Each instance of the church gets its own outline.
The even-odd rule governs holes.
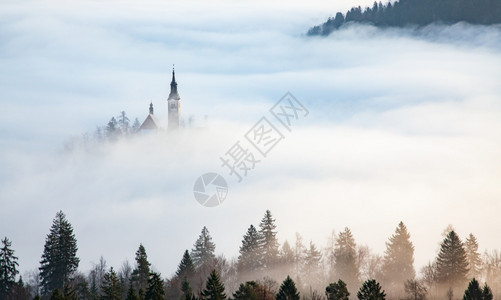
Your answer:
[[[177,83],[175,79],[175,71],[173,67],[172,76],[172,80],[170,84],[170,93],[167,100],[168,110],[168,123],[167,130],[170,131],[179,129],[180,125],[180,97],[177,88]],[[157,131],[162,130],[162,128],[154,113],[153,103],[150,103],[149,110],[149,114],[139,128],[139,132],[143,133]]]

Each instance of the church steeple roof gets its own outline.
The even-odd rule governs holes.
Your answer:
[[[172,80],[170,84],[171,90],[169,95],[168,100],[180,100],[180,97],[177,90],[177,83],[175,79],[175,71],[173,66],[172,76]]]
[[[149,114],[154,114],[154,111],[152,102],[150,102],[149,110]]]

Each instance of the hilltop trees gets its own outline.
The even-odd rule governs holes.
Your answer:
[[[452,288],[461,286],[467,282],[468,265],[466,253],[464,249],[461,241],[453,229],[443,241],[437,259],[437,281],[441,284]]]
[[[328,300],[349,300],[349,297],[350,293],[349,293],[345,283],[340,279],[335,283],[330,283],[326,288],[325,292],[327,299]]]
[[[259,270],[261,266],[261,258],[262,254],[261,247],[261,236],[257,230],[252,224],[251,224],[243,238],[241,247],[239,251],[238,264],[237,266],[240,276],[246,272],[255,272]]]
[[[334,278],[341,278],[347,283],[348,289],[352,289],[358,286],[359,282],[359,271],[356,264],[356,258],[357,254],[355,241],[351,232],[349,228],[345,228],[343,232],[340,232],[337,238],[334,253]]]
[[[102,300],[120,300],[121,298],[122,291],[122,287],[117,275],[112,266],[109,271],[104,275],[103,280],[102,287],[101,285],[102,294],[100,298]]]
[[[300,299],[300,295],[296,288],[294,281],[288,276],[286,278],[281,285],[279,290],[276,296],[276,300],[298,300]]]
[[[467,289],[466,289],[464,293],[463,300],[492,300],[493,296],[491,291],[489,287],[485,284],[483,290],[480,286],[479,282],[474,278],[470,281],[470,282]]]
[[[71,277],[78,267],[79,259],[76,255],[77,249],[77,242],[71,225],[66,219],[65,214],[61,211],[57,213],[45,242],[43,255],[40,264],[40,276],[42,292],[43,295],[49,295],[53,290],[57,289],[62,290],[65,283],[68,283]]]
[[[274,220],[271,213],[268,209],[260,223],[260,228],[259,232],[261,236],[261,241],[260,246],[262,253],[262,258],[261,260],[264,268],[269,270],[276,265],[278,261],[279,249],[279,245],[278,241],[276,237],[277,232],[276,231],[275,218]]]
[[[208,264],[212,264],[215,258],[215,245],[213,242],[208,229],[204,226],[201,233],[199,237],[196,241],[193,248],[191,253],[191,257],[196,268],[199,268],[203,266]]]
[[[468,265],[469,270],[468,273],[468,278],[473,278],[478,277],[479,273],[480,273],[481,263],[480,255],[478,252],[478,243],[476,237],[472,234],[470,233],[464,244],[465,248]]]
[[[145,293],[148,286],[148,282],[150,274],[150,263],[147,258],[146,250],[141,243],[136,253],[136,257],[135,258],[136,264],[135,268],[132,272],[131,276],[131,280],[139,294]]]
[[[390,237],[389,242],[386,243],[386,249],[382,268],[383,282],[386,287],[392,290],[401,289],[405,280],[414,279],[415,275],[414,265],[413,267],[414,259],[414,246],[410,240],[410,236],[405,225],[401,221],[397,227],[394,234]]]
[[[17,268],[18,266],[17,258],[14,254],[14,250],[11,249],[11,243],[6,236],[1,242],[3,247],[0,250],[0,299],[5,299],[10,293],[12,289],[16,284],[15,280],[16,276],[19,272]]]
[[[222,300],[226,299],[225,288],[216,270],[212,270],[207,281],[205,289],[201,292],[202,298],[204,300]]]
[[[360,289],[357,293],[357,298],[360,300],[385,300],[386,296],[386,295],[384,291],[376,280],[372,279],[370,280],[365,281]]]

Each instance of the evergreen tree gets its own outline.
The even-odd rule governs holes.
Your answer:
[[[468,264],[469,271],[467,276],[469,277],[467,278],[474,278],[478,276],[480,272],[481,264],[480,254],[478,252],[478,243],[476,237],[472,234],[470,233],[468,238],[466,239],[465,244],[465,248]]]
[[[359,271],[357,267],[356,260],[357,254],[355,241],[351,232],[349,228],[345,228],[344,231],[339,233],[336,243],[334,254],[334,268],[335,278],[343,278],[347,285],[349,289],[351,289],[359,285]]]
[[[191,278],[195,273],[195,268],[193,262],[189,253],[188,250],[185,250],[181,261],[176,272],[176,276],[181,279],[184,278]]]
[[[330,283],[326,288],[326,292],[325,292],[327,299],[328,300],[349,300],[349,296],[350,294],[348,291],[346,284],[340,279],[335,283]]]
[[[42,295],[49,295],[53,290],[57,289],[62,290],[65,283],[68,282],[73,274],[78,269],[79,260],[76,256],[77,250],[77,242],[71,225],[66,219],[64,213],[60,210],[56,215],[49,233],[46,239],[42,256],[40,269],[40,276],[42,291]]]
[[[304,260],[304,275],[306,280],[310,282],[317,282],[321,279],[322,273],[321,261],[322,255],[320,251],[315,246],[311,240],[310,243],[310,247],[306,250]]]
[[[383,289],[383,292],[381,288],[377,281],[372,279],[373,280],[369,280],[365,281],[360,289],[357,293],[357,298],[360,300],[383,300],[387,297]]]
[[[127,300],[139,300],[139,299],[135,291],[131,281],[129,284],[129,288],[127,292],[126,299]]]
[[[482,294],[483,300],[493,300],[493,296],[492,291],[487,285],[485,282],[482,292]]]
[[[191,257],[196,268],[199,268],[203,266],[209,266],[214,262],[215,258],[215,245],[213,242],[208,229],[204,226],[201,233],[199,237],[195,243],[191,253]]]
[[[265,268],[270,269],[275,266],[278,261],[279,248],[279,244],[276,235],[277,234],[276,230],[275,219],[274,220],[271,213],[268,209],[260,223],[260,228],[259,232],[261,237],[261,243],[260,247],[262,252],[262,263]]]
[[[106,273],[103,278],[103,282],[101,286],[102,294],[100,298],[102,300],[120,300],[121,298],[122,291],[121,290],[122,288],[116,272],[114,271],[113,267],[111,267],[109,272]]]
[[[286,278],[281,285],[279,290],[276,296],[276,300],[298,300],[300,299],[300,295],[296,288],[296,286],[293,280],[288,276]]]
[[[111,140],[116,140],[120,133],[117,120],[113,117],[112,117],[108,123],[105,129],[106,131],[106,137]]]
[[[0,250],[0,299],[4,299],[8,296],[11,289],[16,284],[15,280],[16,276],[19,272],[17,268],[18,266],[17,258],[14,254],[14,250],[11,249],[11,243],[6,236],[2,241],[2,247]]]
[[[57,289],[53,290],[50,296],[50,300],[66,300],[59,290],[59,289],[55,288]]]
[[[258,294],[259,296],[258,284],[254,281],[249,281],[244,284],[240,284],[239,288],[238,289],[233,295],[233,300],[257,300],[259,299]]]
[[[141,243],[136,253],[136,257],[135,258],[136,264],[135,268],[132,272],[131,277],[132,282],[133,282],[135,287],[138,291],[142,290],[144,294],[144,292],[148,286],[148,281],[150,273],[150,264],[147,258],[146,250]]]
[[[254,226],[251,224],[243,238],[241,248],[240,246],[238,261],[237,266],[239,274],[247,272],[257,271],[260,269],[261,257],[261,250],[260,246],[261,236]]]
[[[182,295],[181,300],[195,300],[196,298],[193,293],[192,289],[188,281],[185,277],[181,285],[181,287]]]
[[[389,242],[386,243],[386,249],[382,269],[385,286],[391,290],[399,290],[403,283],[407,280],[414,279],[415,275],[414,265],[413,267],[414,259],[414,246],[410,240],[410,236],[404,223],[400,222],[397,227],[394,234],[390,237]]]
[[[145,297],[146,300],[163,300],[164,298],[165,292],[163,287],[164,283],[162,279],[161,278],[160,274],[153,272],[149,275],[148,286]]]
[[[483,300],[483,293],[478,281],[474,278],[469,282],[469,284],[467,288],[464,293],[463,300]]]
[[[295,255],[294,251],[290,245],[288,241],[285,241],[282,246],[280,251],[279,264],[279,268],[281,271],[280,276],[284,277],[288,274],[294,274],[295,264]]]
[[[406,296],[403,300],[426,300],[427,296],[427,290],[425,286],[420,282],[416,280],[412,279],[410,279],[406,281],[404,285]]]
[[[219,275],[216,271],[217,270],[213,270],[210,274],[205,287],[201,294],[203,300],[222,300],[226,299],[225,289],[224,285],[221,281]]]
[[[445,284],[449,287],[455,287],[463,285],[466,281],[466,277],[468,270],[468,266],[467,257],[461,241],[454,231],[451,231],[443,241],[437,259],[437,281],[442,284]]]

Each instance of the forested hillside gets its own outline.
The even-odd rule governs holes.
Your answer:
[[[374,253],[367,247],[357,243],[349,227],[332,236],[326,247],[319,247],[312,242],[305,242],[298,233],[292,245],[287,241],[279,245],[275,221],[270,211],[266,211],[258,226],[251,225],[243,235],[238,258],[228,259],[221,254],[216,254],[216,246],[208,230],[205,226],[191,249],[179,254],[180,261],[177,270],[164,270],[174,275],[164,278],[148,259],[146,247],[140,243],[135,255],[135,261],[132,265],[126,261],[117,268],[108,265],[102,256],[87,275],[78,271],[77,239],[69,222],[63,212],[57,213],[45,241],[39,267],[24,277],[19,276],[18,261],[10,240],[4,237],[0,251],[0,299],[176,299],[194,300],[199,299],[312,299],[353,299],[355,295],[359,299],[429,299],[458,299],[465,295],[465,299],[490,299],[501,296],[501,256],[497,251],[480,254],[478,242],[472,233],[463,242],[450,225],[445,231],[436,256],[416,273],[414,266],[414,247],[411,236],[403,222],[399,223],[386,243],[386,251],[381,255]]]
[[[404,27],[410,25],[424,26],[433,23],[438,23],[451,24],[459,22],[467,22],[473,24],[479,24],[488,25],[501,23],[501,1],[497,0],[400,0],[393,3],[390,2],[386,4],[374,2],[373,6],[362,9],[360,6],[352,8],[344,14],[338,12],[335,17],[331,17],[324,23],[309,29],[308,35],[327,35],[349,22],[354,22],[372,24],[379,27]]]

